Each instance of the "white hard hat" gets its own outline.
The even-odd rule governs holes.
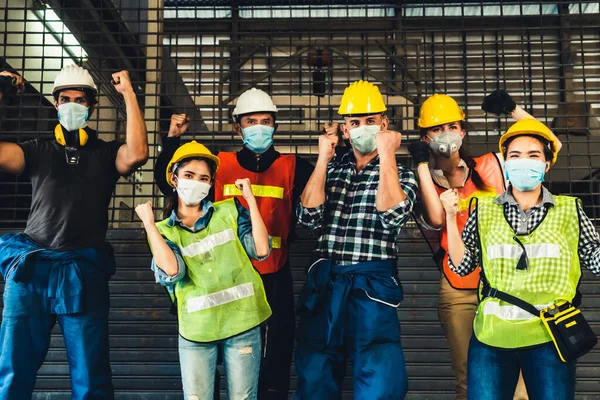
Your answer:
[[[92,89],[96,94],[97,88],[93,79],[89,73],[85,68],[75,65],[70,65],[61,69],[56,76],[52,90],[52,95],[53,95],[60,90],[72,88]]]
[[[268,94],[261,90],[256,88],[251,88],[240,95],[236,103],[236,105],[232,113],[233,119],[238,123],[236,116],[252,113],[258,113],[262,112],[277,113],[277,108]]]

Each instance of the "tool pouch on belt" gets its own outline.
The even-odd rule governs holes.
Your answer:
[[[597,338],[586,320],[580,310],[567,301],[561,301],[539,311],[533,305],[507,293],[503,292],[484,284],[482,291],[482,297],[494,297],[514,305],[540,318],[552,339],[558,353],[559,357],[564,363],[578,358],[589,352],[598,342]]]
[[[598,341],[596,336],[585,319],[581,311],[567,301],[562,301],[547,308],[540,311],[540,317],[549,333],[557,350],[559,356],[563,362],[565,362],[576,359],[587,353],[596,345]]]

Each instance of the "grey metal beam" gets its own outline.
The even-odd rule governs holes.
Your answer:
[[[144,87],[142,83],[146,81],[145,55],[138,35],[131,32],[122,16],[120,11],[111,0],[49,0],[50,5],[76,37],[81,38],[81,44],[88,54],[89,63],[94,74],[96,69],[104,71],[102,78],[98,83],[110,82],[110,72],[122,69],[128,69],[138,96],[144,93]],[[162,87],[167,101],[178,112],[185,112],[179,110],[195,110],[191,113],[194,121],[190,127],[191,131],[206,131],[207,127],[177,70],[166,48],[162,54],[166,77],[165,82],[172,82]],[[117,103],[122,100],[106,85],[104,91],[113,103]],[[138,6],[138,0],[124,1],[119,4],[124,8],[132,9]]]
[[[541,29],[556,30],[560,25],[562,17],[554,15],[531,16],[475,17],[451,17],[447,16],[442,20],[438,17],[424,17],[404,18],[402,28],[406,31],[416,30],[421,31],[493,31],[499,29],[505,30],[511,28],[520,29],[525,27],[529,29]],[[303,18],[287,19],[253,19],[243,20],[240,24],[241,32],[252,32],[279,35],[291,32],[295,34],[305,32],[346,33],[355,33],[355,30],[349,28],[355,26],[342,23],[332,23],[331,19],[318,18],[310,19]],[[231,29],[231,19],[165,19],[164,32],[168,34],[187,33],[229,33]],[[371,18],[367,20],[360,20],[361,32],[395,32],[395,20],[388,18]],[[583,28],[597,29],[598,14],[572,14],[567,17],[573,25]]]
[[[195,103],[186,86],[176,66],[168,52],[168,48],[164,47],[163,49],[162,79],[164,83],[162,86],[162,91],[170,104],[173,108],[172,112],[179,113],[184,113],[190,117],[190,125],[188,129],[190,133],[199,132],[207,132],[208,128],[203,120],[198,107]]]
[[[81,43],[88,54],[92,64],[102,64],[106,70],[112,70],[127,69],[135,82],[144,82],[143,69],[141,62],[144,57],[137,37],[129,31],[119,12],[110,0],[49,0],[49,4],[69,29],[77,37],[82,38]]]
[[[329,40],[325,39],[297,39],[291,36],[289,38],[281,39],[282,34],[278,37],[274,37],[269,39],[250,39],[228,40],[220,40],[218,44],[231,46],[242,45],[253,45],[276,46],[302,46],[319,47],[336,46],[340,47],[347,46],[368,46],[369,44],[376,45],[384,44],[387,45],[405,45],[409,44],[420,45],[422,40],[406,39],[408,40],[394,39],[377,40],[359,39],[338,40],[334,39]]]
[[[416,77],[409,71],[408,64],[398,56],[392,53],[392,51],[383,43],[378,42],[380,41],[375,41],[385,53],[388,58],[400,68],[405,71],[407,75],[413,82],[413,83],[419,87],[422,83],[423,79]],[[404,96],[408,99],[412,101],[416,105],[420,104],[419,103],[418,97],[410,96]],[[432,77],[431,79],[425,70],[420,73],[423,74],[426,81],[432,81]],[[434,84],[436,91],[442,92],[441,88],[434,82]]]
[[[276,65],[272,67],[269,71],[261,75],[257,78],[253,80],[251,84],[240,88],[221,101],[220,105],[224,107],[232,100],[238,96],[245,91],[251,88],[259,82],[264,80],[288,64],[293,60],[299,57],[305,53],[311,48],[308,47],[300,47],[296,52]]]
[[[374,78],[378,81],[382,82],[392,93],[397,94],[401,94],[407,98],[411,99],[407,96],[411,96],[406,93],[400,93],[401,91],[392,83],[386,77],[372,71],[366,66],[360,62],[353,59],[347,54],[343,51],[335,47],[329,46],[332,52],[337,54],[341,57],[345,59],[348,63],[355,66],[368,75]]]
[[[223,82],[229,80],[232,74],[231,70],[232,71],[237,71],[243,67],[260,49],[264,47],[266,42],[262,42],[262,43],[253,48],[250,52],[241,57],[239,62],[231,67],[229,72],[226,73],[219,79]]]
[[[330,33],[343,31],[348,32],[352,31],[347,24],[339,23],[334,23],[329,19],[245,19],[240,22],[240,32],[246,32],[267,33],[280,34],[284,32],[288,33],[292,32],[321,31]],[[203,19],[201,24],[198,23],[199,19],[165,19],[164,30],[165,33],[231,33],[231,19],[217,19],[211,20]],[[389,20],[383,20],[374,19],[372,20],[361,20],[360,23],[361,30],[370,31],[393,30],[393,23]]]

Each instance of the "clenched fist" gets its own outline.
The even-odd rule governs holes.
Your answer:
[[[25,86],[24,82],[23,77],[8,71],[2,71],[1,70],[0,75],[1,76],[8,78],[8,81],[11,81],[9,85],[12,86],[17,93],[21,93],[25,90]]]
[[[112,82],[115,88],[119,93],[124,94],[128,92],[133,92],[132,84],[127,70],[123,70],[112,74]]]
[[[335,146],[336,142],[334,142],[327,134],[323,134],[319,136],[319,154],[318,158],[322,161],[329,162],[335,155]]]
[[[135,211],[138,216],[145,226],[150,225],[154,223],[154,215],[151,201],[140,204],[135,207]]]
[[[395,154],[396,151],[400,146],[402,140],[402,136],[400,132],[388,130],[377,132],[375,136],[376,146],[379,154]]]
[[[189,126],[190,122],[190,118],[185,114],[172,114],[170,124],[168,135],[170,137],[179,137],[183,135],[187,130]]]
[[[242,194],[244,198],[248,201],[252,199],[254,199],[254,194],[253,194],[250,180],[247,178],[243,178],[245,179],[237,179],[235,182],[235,186],[242,191]]]
[[[459,197],[458,193],[456,189],[449,189],[440,194],[440,199],[447,216],[456,216],[458,209]]]
[[[331,123],[327,123],[322,126],[320,132],[328,137],[334,144],[334,146],[337,146],[340,138],[340,131],[339,124],[335,122],[329,122]]]

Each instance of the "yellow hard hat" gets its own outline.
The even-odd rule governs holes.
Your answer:
[[[418,121],[418,126],[421,128],[428,128],[453,122],[465,120],[465,114],[454,99],[448,95],[436,93],[428,98],[421,106],[420,111],[420,115]]]
[[[345,89],[338,112],[339,115],[373,114],[382,113],[387,110],[381,94],[378,87],[367,81],[360,80],[353,83]]]
[[[557,145],[556,140],[547,126],[539,121],[534,119],[523,119],[515,123],[500,137],[499,144],[499,149],[502,154],[504,154],[504,143],[510,138],[521,135],[534,135],[539,136],[547,140],[551,143],[551,148],[553,155],[550,166],[556,162],[558,155]]]
[[[219,166],[220,162],[219,158],[211,153],[206,146],[193,140],[179,147],[175,152],[173,156],[167,166],[166,173],[166,180],[170,186],[174,187],[170,179],[170,175],[173,171],[172,170],[175,165],[176,164],[185,159],[192,157],[200,157],[204,158],[209,159],[215,162],[217,169]]]

